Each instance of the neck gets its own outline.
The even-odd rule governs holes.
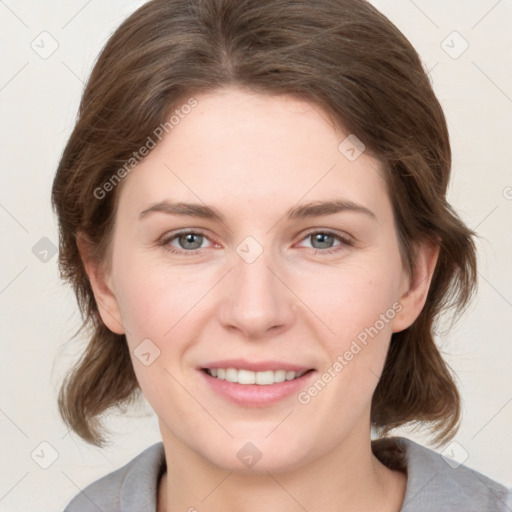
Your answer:
[[[350,436],[336,448],[311,462],[286,472],[263,471],[256,473],[241,473],[216,466],[188,448],[171,435],[163,436],[167,465],[167,472],[160,482],[158,512],[190,511],[213,512],[220,510],[227,512],[256,512],[262,510],[269,512],[297,512],[323,510],[342,510],[351,512],[371,510],[377,512],[396,512],[400,510],[406,488],[406,474],[388,469],[372,454],[369,430],[366,437],[359,431],[356,439]]]

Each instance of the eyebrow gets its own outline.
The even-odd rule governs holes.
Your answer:
[[[285,215],[290,220],[334,214],[342,212],[354,212],[364,214],[377,221],[376,215],[369,209],[359,204],[346,200],[332,200],[330,201],[316,201],[296,206],[288,210]],[[139,213],[139,220],[145,218],[148,214],[158,212],[173,215],[196,217],[225,223],[225,216],[217,209],[209,206],[197,203],[173,202],[165,200],[154,204]]]

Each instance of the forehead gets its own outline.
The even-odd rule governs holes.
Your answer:
[[[218,207],[236,204],[239,209],[259,204],[278,212],[283,211],[303,198],[309,201],[341,198],[373,206],[387,198],[382,166],[377,160],[364,153],[354,159],[354,152],[347,154],[346,149],[353,141],[351,134],[333,126],[319,106],[296,97],[285,95],[274,96],[260,94],[236,88],[230,88],[210,93],[194,95],[197,105],[186,112],[151,152],[132,172],[124,185],[119,207],[141,208],[162,199],[211,203]]]

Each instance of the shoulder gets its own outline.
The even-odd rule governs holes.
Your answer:
[[[372,442],[372,448],[376,456],[385,464],[395,469],[405,467],[408,475],[406,492],[401,512],[432,512],[444,510],[471,512],[502,512],[509,511],[511,497],[506,487],[478,472],[448,457],[408,439],[400,437],[394,437],[376,440]]]
[[[165,456],[163,443],[159,442],[149,447],[123,466],[92,483],[85,488],[71,500],[64,512],[96,512],[100,510],[107,512],[133,512],[143,510],[150,512],[156,511],[156,495],[159,476],[165,467]]]

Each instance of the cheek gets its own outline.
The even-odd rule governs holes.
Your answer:
[[[125,268],[130,269],[123,277],[119,274],[118,302],[124,325],[127,331],[127,336],[133,344],[139,339],[150,338],[162,348],[166,339],[172,337],[174,331],[182,327],[182,321],[186,321],[187,315],[197,311],[201,306],[201,298],[206,295],[211,285],[204,274],[198,279],[198,274],[182,268],[172,269],[167,266],[145,265],[143,261],[125,260]]]
[[[352,264],[341,266],[337,269],[325,268],[311,279],[303,281],[297,294],[301,297],[303,301],[322,322],[328,333],[325,340],[350,340],[366,329],[374,325],[382,315],[391,310],[390,317],[394,312],[393,305],[398,299],[398,286],[399,272],[396,267],[390,265],[384,266],[376,262],[370,264]],[[385,327],[392,328],[387,322]]]
[[[372,258],[371,263],[360,260],[357,264],[346,265],[333,272],[332,268],[326,268],[324,276],[319,275],[316,281],[328,283],[321,288],[309,282],[309,286],[301,289],[303,296],[307,298],[311,308],[329,329],[325,328],[325,335],[320,337],[326,356],[319,376],[329,383],[329,394],[337,409],[348,417],[356,411],[360,411],[370,399],[381,375],[392,333],[393,321],[401,307],[398,301],[398,290],[401,273],[400,256],[390,251],[381,258]]]
[[[192,276],[180,276],[178,272],[171,272],[149,266],[143,266],[141,262],[134,261],[126,268],[130,269],[118,290],[118,302],[126,333],[126,337],[134,370],[143,394],[157,412],[163,414],[170,400],[176,404],[188,397],[181,397],[179,386],[172,378],[180,373],[178,368],[183,362],[184,353],[195,336],[188,321],[188,314],[192,314],[202,292]]]

